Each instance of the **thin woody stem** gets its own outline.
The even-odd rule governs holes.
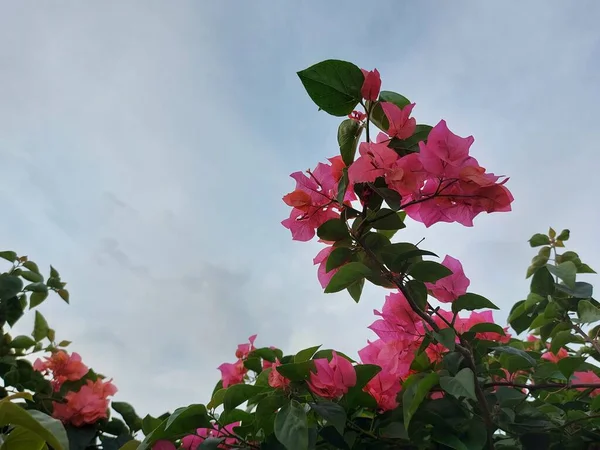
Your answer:
[[[559,383],[551,382],[535,384],[531,384],[508,382],[491,382],[483,384],[485,388],[492,387],[497,387],[501,386],[518,388],[525,389],[532,391],[546,389],[582,389],[595,388],[600,389],[600,383]]]
[[[595,350],[600,354],[600,344],[597,340],[593,339],[577,324],[572,324],[573,329],[582,336],[585,341],[591,345],[592,345]]]

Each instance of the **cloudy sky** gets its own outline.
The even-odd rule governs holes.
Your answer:
[[[288,175],[336,154],[336,119],[316,110],[294,73],[326,58],[344,59],[381,72],[385,89],[398,91],[417,103],[414,113],[420,123],[436,123],[443,117],[457,134],[476,136],[472,154],[489,170],[512,177],[508,184],[515,197],[513,213],[478,216],[473,229],[443,223],[428,229],[414,222],[404,232],[403,240],[425,240],[425,248],[461,259],[473,290],[504,307],[497,320],[504,323],[508,307],[528,293],[524,272],[533,253],[525,241],[536,232],[570,227],[573,246],[592,267],[600,267],[596,176],[599,170],[600,32],[597,26],[600,4],[596,1],[487,2],[463,1],[380,2],[336,1],[192,1],[0,2],[0,202],[0,247],[26,254],[42,266],[54,265],[70,285],[72,305],[53,297],[40,307],[60,339],[68,339],[89,365],[116,380],[119,400],[132,402],[140,414],[157,414],[188,403],[206,402],[219,374],[216,368],[223,361],[233,362],[235,346],[257,332],[259,346],[277,345],[290,353],[317,343],[354,355],[372,335],[366,328],[373,320],[372,309],[382,306],[385,291],[369,288],[358,306],[345,294],[323,295],[311,264],[320,244],[293,242],[280,222],[290,212],[280,199],[295,186]]]

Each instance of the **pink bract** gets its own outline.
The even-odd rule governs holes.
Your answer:
[[[70,423],[77,427],[87,424],[93,424],[99,420],[108,418],[107,411],[109,404],[108,397],[113,395],[117,392],[117,388],[109,381],[105,382],[100,379],[94,382],[90,380],[76,392],[68,392],[65,396],[66,403],[53,402],[53,417],[60,420],[64,423]]]
[[[415,105],[414,103],[401,108],[392,103],[386,102],[380,102],[381,106],[385,114],[388,119],[389,125],[387,132],[389,136],[403,140],[412,136],[416,128],[416,122],[415,118],[411,118],[410,115]]]
[[[458,260],[448,255],[447,254],[441,264],[453,272],[452,274],[441,279],[434,283],[425,283],[426,287],[430,291],[431,295],[441,302],[447,303],[452,302],[462,295],[466,294],[470,281],[465,275],[462,265]]]
[[[381,85],[381,81],[380,74],[376,68],[372,71],[368,71],[361,69],[364,76],[364,80],[363,84],[361,88],[361,93],[362,97],[366,100],[373,101],[377,100],[380,91]]]
[[[336,352],[332,352],[332,358],[330,362],[326,358],[320,359],[315,359],[314,362],[316,368],[316,372],[311,372],[308,382],[309,387],[313,393],[322,397],[330,399],[338,398],[348,392],[348,389],[356,384],[356,373],[351,363],[344,358],[339,356]]]
[[[217,369],[221,371],[222,377],[223,387],[226,388],[232,385],[242,383],[247,372],[247,370],[244,365],[243,360],[239,359],[236,363],[225,363],[221,364]]]

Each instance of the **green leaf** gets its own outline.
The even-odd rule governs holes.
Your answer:
[[[220,446],[226,438],[220,438],[210,437],[205,439],[204,439],[197,448],[197,450],[217,450],[223,447]]]
[[[381,367],[376,365],[366,364],[361,364],[354,366],[354,368],[356,373],[357,381],[355,386],[362,389],[372,379],[381,371]]]
[[[13,263],[15,262],[17,258],[17,254],[13,251],[3,251],[1,252],[0,253],[0,258],[1,258]]]
[[[44,292],[33,292],[30,297],[30,304],[29,306],[31,310],[43,302],[48,296],[48,292]]]
[[[10,346],[11,348],[20,349],[27,349],[32,347],[35,345],[35,341],[31,338],[29,336],[21,335],[16,337],[11,341]]]
[[[155,418],[147,414],[142,420],[142,431],[144,435],[148,435],[150,433],[155,429],[162,423],[162,419]]]
[[[265,387],[244,384],[237,384],[227,388],[223,403],[225,412],[226,411],[233,409],[257,395],[264,392],[269,389]]]
[[[350,295],[356,303],[358,303],[362,294],[362,292],[364,285],[365,280],[364,279],[360,279],[360,280],[356,282],[349,286],[348,286],[347,290]]]
[[[503,336],[505,335],[505,331],[500,325],[493,323],[479,323],[472,326],[469,330],[469,332],[478,333],[484,333],[488,332],[497,333]]]
[[[507,354],[519,356],[529,363],[531,367],[535,367],[536,363],[535,359],[526,352],[522,350],[513,347],[507,346],[497,346],[490,349],[499,353],[507,353]]]
[[[337,137],[338,142],[342,159],[346,166],[350,166],[354,161],[359,139],[363,129],[359,123],[351,119],[346,119],[339,125]]]
[[[404,272],[406,268],[407,264],[422,261],[422,256],[427,255],[438,256],[433,253],[420,249],[411,243],[395,243],[381,248],[381,257],[390,270],[394,272]]]
[[[111,404],[112,408],[121,415],[132,432],[136,432],[142,428],[142,420],[136,413],[134,409],[130,404],[123,402],[117,402],[113,401]],[[168,429],[168,423],[167,426]]]
[[[476,400],[474,377],[473,371],[469,368],[463,368],[454,377],[448,376],[440,377],[439,382],[442,389],[456,398],[464,397]]]
[[[557,365],[558,365],[559,369],[564,376],[568,380],[578,368],[582,366],[585,362],[585,358],[577,357],[565,357],[558,361]]]
[[[25,286],[24,289],[25,291],[38,292],[48,292],[48,287],[42,282],[35,282]]]
[[[401,207],[401,201],[402,197],[398,192],[388,188],[378,188],[377,192],[383,199],[392,211],[399,211]],[[401,220],[404,221],[404,217],[400,216]]]
[[[558,241],[566,241],[569,239],[570,235],[570,230],[568,229],[563,229],[556,239]]]
[[[559,350],[567,344],[573,341],[573,337],[570,330],[564,330],[566,331],[561,331],[556,334],[553,338],[551,344],[550,351],[555,354],[557,354]]]
[[[63,340],[58,343],[58,347],[66,347],[70,345],[71,343],[72,342],[67,340]]]
[[[227,389],[222,388],[214,392],[210,401],[207,405],[208,410],[209,409],[213,409],[217,407],[223,403]]]
[[[321,225],[317,230],[317,234],[319,238],[328,241],[337,241],[345,239],[350,237],[346,224],[340,219],[330,219]]]
[[[448,276],[452,275],[452,271],[443,265],[433,261],[422,261],[414,264],[410,267],[408,274],[418,281],[434,283],[439,280]]]
[[[455,342],[456,336],[455,331],[451,328],[441,329],[439,332],[433,332],[433,335],[436,340],[450,351],[454,351],[455,347]]]
[[[371,274],[371,270],[363,264],[358,262],[351,262],[339,268],[338,272],[334,274],[324,292],[327,293],[331,293],[338,292],[345,289],[367,276]]]
[[[584,282],[576,282],[573,290],[567,286],[559,284],[556,284],[556,288],[563,292],[567,293],[573,297],[583,299],[591,298],[593,294],[593,287],[591,284]]]
[[[237,422],[249,422],[253,420],[253,415],[243,410],[237,409],[227,411],[223,412],[219,417],[219,424],[222,426]]]
[[[31,410],[27,411],[20,406],[9,401],[2,401],[0,404],[0,426],[18,426],[36,434],[53,448],[53,450],[69,450],[69,443],[65,429],[61,422],[37,410]]]
[[[130,430],[122,420],[113,418],[103,427],[103,432],[110,434],[114,436],[120,436],[125,434],[129,434]]]
[[[348,174],[348,170],[345,166],[342,170],[342,175],[338,183],[338,190],[336,198],[337,202],[340,204],[344,203],[344,199],[346,194],[349,182]],[[347,213],[348,209],[343,211]]]
[[[575,286],[577,268],[574,263],[570,261],[566,261],[556,266],[552,265],[546,265],[547,268],[550,273],[556,276],[564,282],[567,287],[574,290]]]
[[[364,76],[358,67],[348,62],[336,60],[326,60],[299,72],[298,75],[308,94],[319,108],[332,115],[341,117],[350,114],[355,108],[361,99],[361,90],[364,80]]]
[[[555,286],[554,280],[552,276],[546,267],[541,267],[535,272],[531,282],[531,292],[532,292],[545,298],[549,295],[553,295],[555,290],[554,284]]]
[[[21,277],[28,281],[33,282],[42,282],[43,280],[43,276],[38,273],[31,271],[22,271],[21,273]]]
[[[350,261],[354,253],[353,249],[346,247],[337,247],[332,250],[327,259],[326,264],[326,272],[330,272],[332,270],[341,266]]]
[[[550,241],[549,237],[543,234],[535,234],[530,238],[529,242],[531,247],[536,247],[546,245],[550,245]]]
[[[464,310],[472,311],[478,309],[490,308],[491,309],[500,309],[489,300],[482,296],[475,294],[470,293],[466,293],[455,300],[452,304],[452,311],[457,314],[459,311]]]
[[[435,428],[433,431],[432,440],[436,442],[444,445],[444,448],[449,448],[457,450],[470,450],[457,436],[441,431],[437,431]]]
[[[186,429],[193,430],[197,428],[203,428],[210,427],[210,420],[205,406],[201,404],[193,404],[186,407],[179,408],[174,411],[165,422],[164,432],[167,432],[182,429]],[[239,387],[244,385],[235,385]],[[140,421],[140,429],[141,427],[141,419]]]
[[[23,287],[23,283],[19,277],[13,276],[6,274],[0,274],[0,300],[5,300],[13,297],[17,295],[21,291]]]
[[[262,362],[260,358],[256,357],[248,357],[243,362],[244,367],[249,370],[253,371],[258,374],[262,372]]]
[[[69,303],[69,293],[67,290],[63,289],[59,289],[58,292],[59,296],[67,303]]]
[[[273,349],[265,347],[261,348],[259,348],[254,350],[249,354],[252,356],[256,356],[273,363],[274,362],[275,362],[277,358],[277,354]]]
[[[579,301],[577,306],[578,310],[578,314],[579,322],[584,323],[592,323],[600,321],[600,308],[593,305],[590,301],[586,300]]]
[[[308,423],[306,414],[301,404],[293,399],[291,402],[283,406],[276,415],[274,425],[274,429],[275,435],[279,442],[284,445],[287,450],[308,450]]]
[[[420,379],[419,375],[409,377],[403,386],[403,394],[402,399],[404,422],[405,427],[408,428],[409,425],[412,418],[427,395],[433,387],[437,385],[439,380],[439,375],[434,372],[426,375]]]
[[[314,366],[313,361],[305,361],[298,363],[289,363],[280,365],[275,368],[282,376],[292,381],[302,381],[309,377],[310,371]]]
[[[36,342],[40,341],[47,337],[49,332],[49,326],[45,318],[39,311],[35,311],[34,329],[33,330],[32,335]]]
[[[17,426],[5,437],[1,446],[0,450],[42,450],[46,445],[44,440],[36,434],[25,428]]]
[[[23,266],[33,272],[40,274],[39,268],[38,267],[36,263],[32,261],[27,261],[23,263]]]
[[[410,297],[414,300],[421,310],[426,310],[427,300],[428,298],[427,289],[423,283],[419,281],[415,280],[409,280],[405,285]]]
[[[294,357],[294,363],[298,363],[303,362],[310,360],[313,356],[319,349],[322,346],[320,345],[312,347],[299,351]]]
[[[338,431],[340,435],[344,434],[345,425],[347,417],[346,413],[343,407],[336,403],[323,401],[318,403],[309,403],[310,407],[319,415],[326,420],[328,424],[333,426]]]
[[[371,217],[368,220],[374,229],[381,230],[398,230],[404,228],[406,226],[403,222],[401,213],[385,208],[381,208]]]

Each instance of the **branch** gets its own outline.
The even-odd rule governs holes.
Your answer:
[[[587,343],[591,344],[598,354],[600,354],[600,344],[597,340],[593,339],[577,324],[572,324],[573,329],[582,336]]]
[[[551,382],[535,384],[530,384],[507,382],[492,382],[484,384],[484,388],[502,386],[517,388],[527,389],[531,391],[546,389],[550,389],[554,388],[559,389],[597,388],[600,389],[600,383],[559,383]]]

